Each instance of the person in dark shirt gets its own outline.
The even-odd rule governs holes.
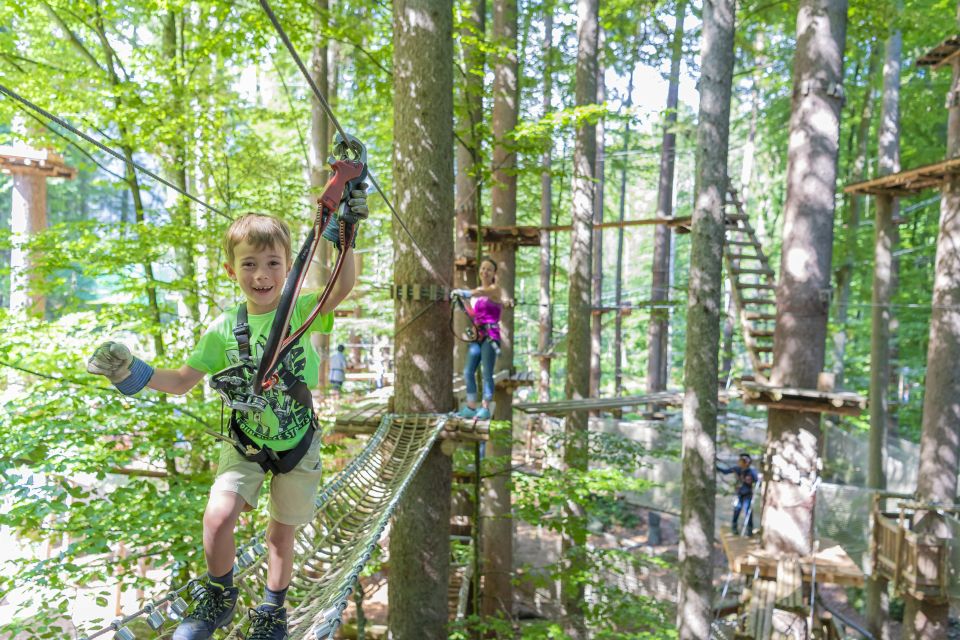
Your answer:
[[[737,478],[737,492],[732,519],[732,528],[734,533],[739,532],[738,523],[741,511],[745,511],[746,527],[746,535],[751,536],[753,532],[752,498],[755,487],[759,485],[759,477],[755,469],[751,467],[752,459],[748,453],[741,453],[738,462],[738,466],[724,467],[717,465],[717,470],[724,474],[735,473]]]

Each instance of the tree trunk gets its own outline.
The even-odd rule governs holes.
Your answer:
[[[655,225],[651,290],[651,316],[648,333],[649,351],[647,381],[648,392],[665,390],[667,381],[664,374],[667,357],[669,330],[669,310],[665,304],[669,299],[671,230],[666,224]],[[661,149],[656,217],[667,218],[673,217],[673,199],[676,147],[676,136],[674,129],[677,119],[680,63],[682,59],[683,24],[687,4],[686,0],[679,0],[677,5],[671,57],[671,62],[665,118]]]
[[[732,88],[735,0],[706,0],[703,15],[701,94],[697,142],[698,165],[697,188],[693,215],[690,263],[690,284],[687,307],[687,345],[684,378],[685,393],[683,407],[681,528],[679,545],[680,581],[677,615],[679,639],[709,639],[712,618],[714,522],[716,481],[715,470],[715,446],[717,426],[720,320],[722,309],[722,256],[724,241],[724,207],[728,183],[727,170],[730,106]]]
[[[184,105],[182,79],[185,75],[182,53],[186,45],[183,39],[183,29],[184,13],[167,10],[163,22],[163,49],[167,64],[167,79],[175,112],[181,114],[190,112]],[[184,282],[183,301],[190,314],[194,339],[199,340],[201,332],[200,294],[196,268],[196,256],[193,244],[186,242],[174,247],[178,265]],[[171,139],[169,164],[167,168],[167,178],[181,190],[188,191],[188,172],[189,126],[179,127]],[[176,200],[171,210],[173,223],[190,237],[195,226],[190,202],[185,196],[170,194]]]
[[[774,366],[771,379],[772,385],[815,389],[824,361],[828,314],[841,104],[841,93],[847,10],[847,0],[802,0],[798,11],[796,47],[782,253],[774,342]],[[806,555],[813,551],[813,515],[819,463],[820,414],[771,409],[768,416],[764,503],[762,516],[763,548],[776,553]]]
[[[40,319],[44,316],[46,308],[46,297],[39,289],[37,285],[41,283],[42,277],[36,269],[39,256],[28,248],[27,242],[47,228],[47,191],[46,176],[36,173],[14,171],[13,176],[12,203],[10,216],[11,230],[14,241],[10,251],[10,309],[21,310]]]
[[[615,287],[615,305],[617,309],[615,320],[614,351],[614,362],[615,396],[621,396],[623,391],[623,380],[622,361],[623,339],[622,330],[623,318],[622,309],[624,228],[622,225],[625,219],[625,205],[628,161],[627,157],[630,141],[630,120],[628,116],[624,124],[623,155],[620,174],[619,209],[618,219],[621,224],[618,228],[617,235],[617,245]],[[628,113],[632,105],[632,93],[634,85],[634,76],[636,65],[636,53],[639,49],[639,45],[634,48],[635,56],[631,63],[626,98],[624,104],[624,110]]]
[[[960,238],[960,177],[951,175],[943,185],[930,323],[926,383],[924,398],[917,491],[917,501],[938,504],[952,504],[957,495],[957,476],[960,469],[960,378],[957,374],[957,363],[960,359],[960,254],[956,251]],[[904,637],[924,640],[947,637],[949,622],[949,602],[930,599],[920,600],[905,594]],[[946,539],[951,533],[943,516],[935,511],[918,510],[915,514],[913,529],[919,533]],[[951,101],[948,113],[947,158],[960,157],[960,105]],[[920,577],[929,578],[938,570],[933,562],[918,563]],[[960,61],[954,61],[951,92],[960,90]]]
[[[310,204],[312,209],[316,207],[316,199],[329,177],[327,160],[332,152],[333,127],[319,100],[311,94],[311,123],[309,139],[309,170],[311,193]],[[312,51],[311,70],[314,81],[324,99],[331,103],[331,88],[336,92],[336,85],[329,82],[331,75],[331,55],[335,55],[335,49],[328,48],[330,0],[316,0],[313,27],[316,33],[316,43]],[[306,285],[312,289],[320,290],[325,286],[330,274],[329,266],[332,253],[330,243],[321,241],[314,256],[315,266],[308,270]],[[311,333],[311,340],[319,356],[320,363],[319,372],[320,389],[326,388],[329,378],[330,334]]]
[[[442,281],[452,271],[453,261],[453,68],[452,3],[447,0],[396,0],[393,15],[394,51],[393,65],[394,99],[393,172],[398,213],[429,259],[425,264],[398,223],[393,225],[394,285]],[[435,444],[408,488],[397,510],[390,540],[389,604],[388,623],[391,636],[398,640],[447,639],[451,471],[453,461]],[[395,375],[403,384],[395,385],[395,408],[398,413],[448,412],[453,408],[452,381],[453,337],[449,331],[429,331],[430,327],[441,327],[448,321],[445,306],[423,301],[395,300],[395,329],[405,326],[416,314],[423,312],[410,328],[395,336]]]
[[[893,323],[891,301],[895,286],[893,256],[897,240],[896,230],[899,201],[889,196],[880,196],[877,200],[874,242],[875,260],[872,296],[872,309],[870,405],[870,431],[867,486],[879,490],[885,489],[884,462],[886,458],[887,424],[889,412],[890,356],[891,334]],[[879,174],[884,175],[898,172],[900,168],[899,130],[900,126],[899,107],[902,31],[894,30],[886,41],[883,75],[884,80],[879,138]],[[869,630],[878,638],[891,639],[888,616],[887,581],[880,578],[876,567],[872,567],[872,574],[866,584],[866,617]]]
[[[839,388],[844,387],[845,352],[847,337],[846,327],[854,266],[856,260],[857,238],[861,207],[865,196],[851,195],[847,209],[847,219],[844,225],[844,251],[843,262],[836,272],[836,286],[838,293],[836,309],[836,320],[837,330],[833,337],[832,369],[835,377],[835,385]],[[880,62],[879,48],[875,47],[870,55],[859,123],[856,132],[856,149],[852,169],[847,182],[854,183],[864,180],[867,163],[867,158],[873,115],[874,79],[879,70]]]
[[[491,210],[491,225],[513,227],[516,223],[517,198],[516,153],[509,138],[517,124],[519,99],[517,36],[518,17],[516,0],[495,0],[493,16],[493,39],[499,44],[494,73],[492,124],[493,136]],[[487,455],[502,462],[503,468],[489,470],[490,478],[484,481],[484,499],[482,504],[483,556],[483,574],[484,586],[481,610],[484,615],[512,616],[513,594],[513,521],[511,515],[510,476],[512,441],[508,427],[507,433],[491,439],[487,447]],[[503,300],[513,301],[516,261],[516,244],[503,244],[490,254],[497,264],[497,283],[501,286]],[[501,352],[497,359],[496,369],[511,369],[513,362],[514,307],[508,303],[503,309],[500,321],[501,335]],[[512,392],[507,386],[495,390],[493,416],[495,420],[512,421]]]
[[[582,399],[589,397],[590,387],[591,252],[595,178],[596,126],[585,122],[577,127],[574,157],[572,191],[573,217],[568,292],[568,323],[565,398]],[[566,525],[562,537],[562,550],[567,569],[561,580],[561,600],[565,610],[564,631],[572,640],[581,640],[587,637],[584,616],[584,586],[578,575],[586,569],[585,511],[575,500],[568,500],[565,506]],[[578,0],[578,49],[576,67],[575,102],[578,107],[594,104],[597,96],[598,40],[598,0]],[[569,469],[585,473],[588,467],[588,415],[586,411],[575,411],[568,416],[565,425],[564,464]]]
[[[598,226],[603,223],[604,212],[603,208],[604,186],[605,146],[604,140],[605,130],[604,121],[601,117],[596,126],[596,153],[593,220],[594,226],[592,243],[591,330],[590,397],[600,397],[601,376],[602,328],[603,315],[602,309],[603,282],[603,229]],[[604,64],[598,64],[596,103],[603,104],[606,98],[604,76]],[[603,51],[604,35],[601,27],[598,36],[598,51]],[[592,412],[594,416],[599,412]]]
[[[552,155],[553,141],[551,135],[547,142],[542,156],[541,189],[541,229],[539,233],[540,242],[539,287],[539,320],[540,324],[538,345],[539,359],[539,372],[538,397],[541,402],[549,401],[550,395],[551,360],[547,355],[552,348],[553,321],[551,309],[551,234],[544,228],[550,226],[552,218]],[[543,45],[544,69],[543,98],[543,114],[545,119],[552,111],[552,80],[553,66],[552,62],[553,18],[554,7],[552,1],[544,4],[544,41]]]
[[[483,93],[484,53],[478,42],[483,41],[485,29],[486,0],[471,0],[461,18],[460,35],[464,76],[462,83],[462,106],[458,125],[456,193],[456,233],[455,256],[465,262],[463,269],[456,269],[454,287],[473,289],[477,283],[477,265],[471,261],[477,254],[477,246],[467,241],[466,228],[477,224],[481,203],[480,178],[478,170],[482,154]],[[462,372],[465,366],[467,350],[466,345],[458,341],[455,345],[454,370]],[[456,332],[461,335],[469,320],[464,313],[454,315]]]

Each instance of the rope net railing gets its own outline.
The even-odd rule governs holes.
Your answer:
[[[373,552],[406,488],[416,473],[447,420],[447,416],[434,414],[385,415],[363,450],[322,489],[316,500],[317,509],[313,521],[300,528],[296,534],[294,572],[287,599],[290,640],[330,638],[340,625],[341,617],[360,574]],[[151,602],[138,611],[84,637],[89,640],[114,631],[114,639],[133,640],[135,636],[126,625],[140,616],[146,616],[147,624],[159,634],[164,621],[161,608],[167,601],[175,615],[183,616],[188,606],[181,596],[193,591],[199,580],[194,578],[186,584]],[[238,584],[250,600],[258,599],[266,581],[266,548],[262,532],[238,548],[235,570]],[[238,621],[226,636],[227,640],[241,639],[246,617],[237,615]]]

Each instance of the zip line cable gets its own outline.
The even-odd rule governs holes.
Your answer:
[[[114,150],[76,128],[64,120],[29,101],[0,83],[0,92],[17,101],[48,119],[123,162],[125,165],[130,164],[141,172],[211,211],[220,215],[232,221],[232,217],[165,179],[134,161],[126,158]]]
[[[329,104],[320,91],[272,9],[268,0],[258,0],[261,6],[271,22],[280,38],[326,114],[344,141],[348,141],[351,137],[344,130]],[[449,289],[453,288],[448,279],[443,276],[441,270],[436,269],[416,240],[388,197],[384,192],[372,171],[368,168],[368,177],[376,190],[381,196],[395,218],[411,241],[414,247],[433,272],[435,278]]]

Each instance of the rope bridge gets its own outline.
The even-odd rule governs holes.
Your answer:
[[[447,420],[444,414],[385,415],[364,450],[322,490],[316,500],[317,510],[313,521],[298,530],[295,545],[295,570],[288,597],[288,613],[290,640],[329,638],[340,624],[341,616],[358,578],[402,496]],[[261,534],[237,549],[238,586],[253,600],[259,597],[266,580],[266,549]],[[158,607],[169,600],[173,611],[182,616],[187,604],[178,595],[198,583],[197,579],[85,638],[89,640],[113,630],[119,640],[134,640],[134,635],[125,624],[145,614],[148,624],[159,633],[163,620]],[[239,640],[246,616],[238,616],[238,620],[226,640]]]

